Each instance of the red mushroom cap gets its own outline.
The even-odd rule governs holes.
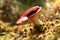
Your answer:
[[[17,20],[16,24],[19,24],[23,22],[29,20],[27,19],[33,18],[31,17],[37,14],[37,13],[41,11],[41,7],[37,6],[35,6],[31,8],[24,12],[22,16]]]

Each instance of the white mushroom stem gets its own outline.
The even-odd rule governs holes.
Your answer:
[[[44,23],[38,18],[40,17],[36,17],[32,18],[34,25],[40,26],[38,25],[42,24]]]

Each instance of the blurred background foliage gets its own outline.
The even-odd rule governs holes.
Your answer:
[[[44,7],[45,5],[46,0],[16,0],[23,4],[29,7],[34,6],[38,6],[36,5]]]

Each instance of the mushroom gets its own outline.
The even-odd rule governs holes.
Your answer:
[[[34,21],[32,22],[36,25],[37,25],[41,24],[39,22],[39,16],[41,9],[41,7],[37,6],[35,6],[28,9],[28,10],[24,12],[22,16],[17,20],[16,24],[20,24],[25,22],[28,21]]]

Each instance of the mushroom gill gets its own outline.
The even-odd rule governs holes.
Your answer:
[[[39,8],[35,9],[37,10],[32,10],[32,11],[28,13],[27,17],[29,17],[36,13],[37,12]]]

